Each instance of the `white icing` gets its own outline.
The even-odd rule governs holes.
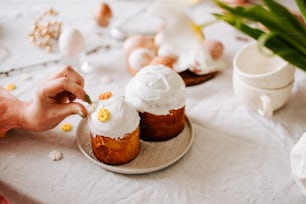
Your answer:
[[[134,50],[130,53],[128,60],[128,62],[131,68],[137,71],[138,71],[144,67],[145,66],[149,64],[155,56],[155,54],[151,51],[149,49],[143,48],[139,48]]]
[[[184,82],[180,76],[176,72],[169,68],[163,65],[151,65],[147,66],[142,69],[131,79],[127,85],[125,90],[125,94],[126,100],[132,104],[138,111],[142,112],[146,112],[157,115],[164,115],[169,114],[169,110],[176,110],[183,107],[185,104],[185,86]]]
[[[96,102],[91,106],[96,109],[88,116],[88,122],[90,130],[93,134],[93,136],[100,135],[107,136],[111,138],[123,138],[127,133],[131,133],[138,127],[140,119],[138,113],[134,107],[125,101],[123,97],[113,96],[111,98],[104,100],[100,100]],[[106,108],[110,113],[110,117],[107,121],[103,122],[98,120],[98,113],[101,108]]]

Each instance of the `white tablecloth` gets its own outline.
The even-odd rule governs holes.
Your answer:
[[[205,29],[206,38],[221,40],[226,48],[223,59],[227,68],[213,79],[203,84],[187,88],[187,96],[186,113],[193,125],[195,138],[191,149],[183,158],[173,165],[160,171],[141,175],[124,175],[111,172],[97,166],[87,159],[78,148],[76,142],[76,131],[80,118],[76,116],[68,117],[58,126],[52,130],[40,133],[13,130],[4,138],[0,138],[0,193],[4,194],[12,203],[162,203],[234,203],[252,203],[299,204],[306,203],[306,199],[294,181],[290,171],[289,151],[306,129],[306,73],[297,70],[293,90],[287,105],[275,113],[272,118],[264,118],[246,108],[233,93],[232,84],[232,59],[237,51],[251,42],[250,38],[246,41],[238,40],[237,36],[247,38],[222,21]],[[117,94],[123,94],[124,87],[131,77],[127,72],[121,43],[109,38],[105,30],[96,26],[93,16],[93,11],[100,1],[88,1],[72,0],[54,1],[50,0],[40,1],[0,0],[0,45],[8,47],[11,53],[8,59],[0,64],[0,71],[59,58],[58,52],[50,54],[33,46],[26,36],[31,30],[34,19],[45,9],[53,8],[59,12],[59,19],[64,22],[64,27],[77,27],[85,36],[87,50],[99,45],[111,44],[111,50],[102,50],[84,58],[97,68],[95,73],[84,74],[87,92],[95,99],[102,91],[111,91]],[[20,74],[0,78],[0,85],[4,86],[9,83],[13,83],[18,87],[12,93],[25,100],[31,100],[39,83],[64,65],[52,63],[46,66],[41,66],[29,73],[33,78],[27,81],[23,79]],[[134,1],[114,0],[109,2],[114,12],[112,25],[119,24],[149,1]],[[136,33],[155,31],[160,21],[145,12],[136,17],[125,26]],[[210,1],[204,1],[192,10],[191,14],[198,23],[212,19],[211,12],[217,10]],[[63,153],[64,158],[56,162],[49,160],[48,155],[51,150],[57,150]],[[73,123],[73,131],[65,133],[59,127],[65,122]],[[290,5],[290,1],[285,1]]]

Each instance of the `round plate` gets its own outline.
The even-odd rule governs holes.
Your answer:
[[[192,126],[188,118],[186,116],[184,130],[180,134],[173,138],[169,140],[160,142],[149,142],[141,140],[140,145],[140,151],[138,155],[135,159],[128,163],[123,165],[111,165],[105,164],[97,160],[94,155],[92,149],[89,130],[86,119],[81,120],[77,129],[77,144],[82,153],[92,162],[105,169],[113,172],[125,174],[141,174],[148,173],[160,170],[167,167],[171,165],[183,157],[190,148],[192,144],[194,136]]]

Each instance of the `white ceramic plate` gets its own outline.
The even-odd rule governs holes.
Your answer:
[[[194,136],[193,132],[192,125],[186,116],[185,126],[184,130],[177,136],[169,140],[161,142],[149,142],[141,140],[140,146],[140,150],[139,154],[135,159],[128,163],[123,165],[111,165],[105,164],[97,160],[94,155],[92,149],[90,137],[89,130],[86,119],[81,120],[77,129],[77,144],[81,151],[90,161],[107,170],[118,173],[125,174],[141,174],[148,173],[160,170],[167,167],[171,165],[183,157],[190,148],[192,144]]]

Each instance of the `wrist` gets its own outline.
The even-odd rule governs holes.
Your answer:
[[[0,101],[0,105],[1,109],[0,112],[2,116],[0,119],[0,135],[2,135],[6,133],[8,131],[15,128],[19,128],[21,127],[22,115],[24,110],[28,103],[19,100],[9,101],[11,100],[5,101],[3,99],[2,104]]]
[[[16,118],[17,120],[17,128],[25,129],[29,129],[28,126],[27,118],[28,112],[27,114],[28,110],[27,110],[31,103],[29,102],[24,102],[21,107],[19,113],[18,117]]]

